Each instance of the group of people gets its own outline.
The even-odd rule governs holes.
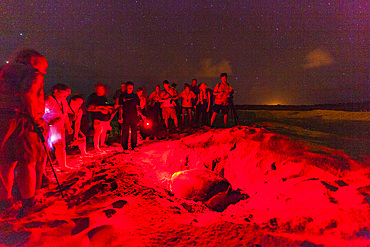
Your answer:
[[[167,80],[163,81],[163,91],[157,84],[154,91],[147,97],[143,88],[138,88],[134,93],[134,83],[129,81],[121,84],[121,88],[114,94],[113,103],[109,103],[107,96],[108,92],[106,84],[101,83],[95,84],[95,92],[88,97],[86,104],[84,98],[78,94],[72,94],[71,90],[67,85],[59,83],[53,86],[49,95],[44,96],[44,78],[48,65],[46,58],[35,50],[26,49],[19,52],[5,65],[0,74],[0,178],[0,209],[12,208],[15,204],[11,194],[15,180],[18,185],[22,202],[22,206],[19,211],[20,217],[35,209],[36,202],[35,196],[40,191],[47,158],[47,152],[54,148],[55,157],[62,171],[68,170],[66,159],[66,145],[77,146],[82,155],[86,155],[86,132],[81,131],[82,118],[89,113],[93,130],[93,140],[94,150],[99,151],[106,146],[107,134],[112,129],[111,122],[116,115],[121,133],[120,142],[124,151],[137,148],[137,136],[139,124],[151,120],[152,131],[159,131],[162,127],[164,120],[164,126],[169,132],[169,120],[172,119],[176,129],[180,128],[177,117],[181,115],[182,124],[185,125],[185,116],[187,115],[189,123],[196,125],[201,115],[202,125],[213,125],[217,114],[222,111],[224,123],[226,127],[230,99],[234,91],[227,82],[227,73],[221,73],[221,83],[217,84],[212,92],[204,82],[197,86],[197,80],[193,78],[192,85],[184,84],[184,90],[178,94],[176,90]],[[129,146],[129,135],[131,139]]]

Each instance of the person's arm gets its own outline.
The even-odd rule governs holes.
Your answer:
[[[81,122],[81,118],[82,120],[83,113],[82,109],[79,109],[77,115],[76,122],[75,120],[75,124],[74,128],[75,126],[74,133],[74,138],[77,139],[80,132]]]
[[[123,123],[123,115],[122,117],[123,113],[123,109],[121,105],[118,109],[118,114],[119,114],[118,118],[118,122],[121,123]]]
[[[73,132],[73,130],[71,126],[71,122],[69,120],[68,113],[69,112],[65,110],[63,113],[64,117],[64,125],[68,133],[68,134],[72,134]],[[69,107],[67,102],[65,98],[61,103],[61,105],[62,105],[64,109],[68,109],[68,107]]]
[[[221,94],[222,94],[222,92],[218,92],[219,88],[219,84],[217,84],[213,92],[213,95],[217,96]]]

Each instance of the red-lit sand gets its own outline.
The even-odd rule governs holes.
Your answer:
[[[315,153],[303,142],[295,142],[284,136],[269,132],[261,128],[236,127],[228,129],[203,129],[192,135],[178,134],[167,140],[145,142],[138,151],[127,154],[119,153],[120,147],[105,148],[103,153],[94,153],[82,158],[77,155],[69,157],[69,165],[75,168],[70,172],[57,174],[64,189],[65,199],[61,198],[54,183],[50,189],[44,189],[41,199],[46,207],[40,212],[19,220],[2,220],[0,240],[4,245],[47,246],[251,246],[312,246],[321,244],[325,246],[370,246],[370,182],[368,165],[353,161],[343,153],[323,147],[315,147]],[[174,197],[168,187],[172,173],[193,168],[207,168],[221,174],[232,184],[233,188],[248,194],[250,198],[231,205],[221,213],[211,211],[200,202],[193,202]]]

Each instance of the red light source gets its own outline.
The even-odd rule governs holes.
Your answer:
[[[147,120],[145,120],[144,123],[144,127],[147,128],[151,128],[151,121]]]

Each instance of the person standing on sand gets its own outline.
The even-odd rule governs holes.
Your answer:
[[[170,83],[166,80],[164,81],[163,82],[164,90],[162,91],[160,95],[160,99],[162,111],[162,115],[165,122],[165,125],[167,129],[167,132],[169,132],[169,126],[168,122],[169,118],[173,118],[176,129],[178,129],[178,120],[175,107],[176,107],[175,99],[177,99],[178,98],[176,90],[174,88],[170,88]]]
[[[227,73],[223,73],[220,75],[221,81],[221,83],[218,83],[215,88],[213,92],[213,94],[215,97],[214,102],[213,113],[211,119],[211,125],[212,127],[215,120],[217,114],[221,111],[223,115],[224,125],[226,128],[227,126],[227,121],[229,109],[229,99],[232,95],[233,94],[233,90],[231,86],[227,82]]]
[[[0,74],[0,169],[1,185],[0,204],[1,212],[6,212],[6,209],[12,209],[14,205],[14,201],[12,197],[12,191],[14,180],[16,180],[19,188],[22,200],[22,206],[18,214],[19,218],[38,210],[38,205],[35,196],[37,192],[41,187],[42,176],[45,168],[46,160],[46,155],[41,140],[38,135],[38,128],[45,128],[45,122],[42,117],[45,111],[44,92],[44,75],[48,66],[46,58],[37,51],[30,49],[24,49],[16,54],[14,61],[10,61],[4,67]],[[16,177],[13,172],[17,169]]]
[[[72,135],[68,136],[69,141],[72,146],[75,142],[77,146],[78,146],[82,156],[84,156],[87,154],[86,149],[86,137],[83,133],[80,128],[81,126],[81,122],[83,114],[83,109],[82,111],[81,107],[84,103],[84,99],[81,95],[77,94],[74,94],[70,99],[68,110],[68,117],[72,127],[74,131],[73,136]]]
[[[195,123],[198,124],[199,118],[201,114],[202,116],[202,125],[209,125],[209,116],[211,100],[211,96],[209,90],[208,92],[206,83],[202,83],[198,86],[200,90],[197,98],[196,109]]]
[[[124,153],[128,148],[129,131],[131,128],[131,149],[134,150],[137,145],[137,132],[138,128],[139,116],[145,119],[145,118],[140,111],[140,100],[138,96],[133,92],[134,88],[134,84],[130,81],[126,83],[126,92],[121,95],[119,100],[119,104],[121,105],[123,109],[124,115],[119,114],[119,122],[122,122],[122,130],[121,143]]]
[[[55,151],[55,156],[62,171],[66,171],[71,168],[66,165],[66,149],[65,132],[67,131],[68,134],[72,134],[73,130],[70,124],[68,117],[68,103],[66,99],[71,93],[70,88],[66,85],[59,83],[52,87],[52,94],[46,97],[45,104],[45,113],[43,117],[50,127],[49,132],[48,142],[54,147]]]
[[[107,131],[112,129],[110,125],[111,120],[111,116],[114,109],[114,107],[110,106],[106,97],[108,91],[106,85],[102,83],[97,83],[95,87],[95,93],[91,94],[88,98],[87,104],[88,106],[87,110],[91,112],[94,130],[94,135],[93,139],[94,145],[94,149],[97,151],[101,151],[100,147],[105,147],[106,135]]]
[[[189,121],[189,125],[193,124],[192,123],[192,116],[193,102],[195,98],[196,100],[196,95],[191,91],[190,90],[190,86],[189,84],[185,84],[184,87],[185,90],[181,92],[178,96],[181,100],[182,98],[182,125],[186,124],[185,123],[185,113],[187,113]]]
[[[148,104],[150,108],[149,110],[153,123],[153,125],[157,128],[159,127],[161,111],[160,102],[159,103],[160,97],[160,86],[158,85],[155,86],[155,91],[151,93],[148,99]]]

